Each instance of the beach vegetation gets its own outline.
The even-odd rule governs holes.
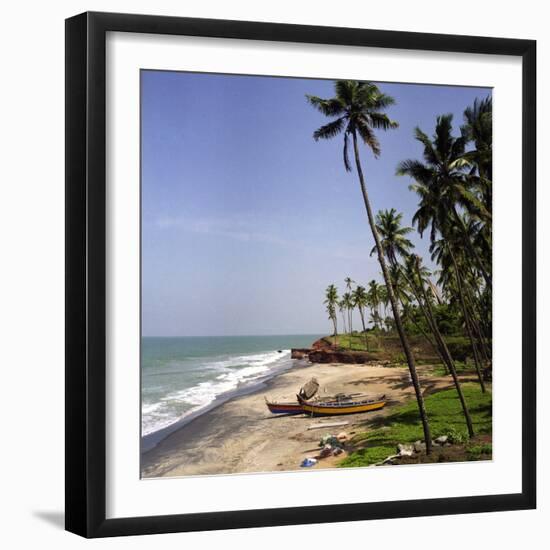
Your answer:
[[[379,463],[387,457],[394,454],[398,444],[411,444],[423,439],[423,430],[413,401],[395,408],[392,415],[368,422],[368,430],[356,434],[350,442],[351,453],[339,463],[337,467],[351,467],[368,466]],[[437,392],[427,396],[425,402],[434,438],[446,435],[453,445],[463,445],[469,441],[469,434],[464,428],[461,411],[462,406],[455,390],[451,389]],[[469,404],[473,424],[477,434],[487,436],[492,435],[492,397],[490,391],[483,393],[474,383],[463,384],[463,392]],[[489,445],[483,446],[483,453],[474,445],[466,449],[474,449],[467,459],[485,458],[489,453]]]
[[[397,128],[397,122],[391,120],[385,112],[395,101],[370,82],[338,81],[334,84],[335,96],[327,99],[307,95],[308,102],[331,120],[313,133],[314,140],[343,137],[343,158],[345,170],[351,172],[354,165],[374,243],[369,255],[377,255],[382,283],[372,279],[366,286],[355,283],[349,276],[345,278],[346,291],[339,305],[348,328],[340,344],[352,351],[370,351],[394,365],[407,365],[415,392],[419,417],[429,453],[431,444],[430,425],[416,370],[417,357],[433,365],[432,375],[451,377],[461,409],[462,429],[470,439],[477,433],[470,403],[458,375],[474,372],[482,394],[488,391],[487,382],[492,376],[492,104],[490,96],[476,100],[464,110],[463,123],[457,131],[453,125],[453,114],[442,114],[436,117],[434,134],[430,136],[417,126],[412,137],[421,145],[422,159],[405,159],[397,165],[396,174],[405,178],[419,202],[409,225],[404,223],[403,214],[393,207],[373,213],[360,154],[360,145],[377,157],[382,153],[375,131]],[[409,238],[416,228],[421,238],[428,234],[430,259],[436,267],[430,269]],[[353,323],[354,308],[359,311],[363,332],[354,338]],[[399,350],[392,345],[396,336],[400,344]]]
[[[331,139],[341,134],[343,135],[343,158],[345,170],[351,173],[352,169],[349,156],[350,142],[353,149],[355,167],[363,200],[383,277],[388,301],[391,305],[396,328],[405,353],[415,391],[419,414],[421,418],[428,454],[431,449],[431,437],[428,419],[420,386],[414,358],[401,320],[401,316],[393,289],[383,249],[381,243],[367,188],[360,155],[359,142],[372,152],[375,158],[381,154],[381,148],[375,131],[394,129],[398,127],[398,123],[390,119],[384,111],[396,102],[394,98],[381,92],[374,83],[349,80],[335,81],[335,96],[328,99],[310,95],[306,96],[309,103],[324,115],[333,119],[313,132],[314,140]]]
[[[362,326],[363,334],[365,345],[365,350],[369,352],[368,337],[365,322],[365,311],[368,306],[368,296],[365,287],[358,285],[352,294],[353,301],[359,312]]]
[[[335,285],[331,283],[327,288],[325,292],[325,300],[326,308],[329,318],[333,324],[333,331],[334,345],[338,347],[338,333],[337,316],[336,309],[338,306],[338,291]]]

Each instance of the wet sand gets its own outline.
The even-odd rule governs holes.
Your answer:
[[[414,391],[406,368],[370,365],[332,364],[311,364],[296,367],[279,375],[267,382],[267,386],[252,394],[234,398],[196,418],[171,434],[154,448],[142,455],[142,476],[146,478],[297,470],[304,458],[317,456],[319,450],[318,443],[323,435],[345,432],[350,436],[355,432],[366,431],[371,420],[391,413],[395,405],[414,398]],[[380,411],[336,417],[311,418],[304,415],[272,415],[265,406],[264,396],[278,400],[295,400],[296,391],[312,377],[316,377],[320,384],[319,395],[333,395],[340,392],[351,393],[361,392],[377,396],[385,393],[388,400],[386,407]],[[427,367],[420,366],[418,370],[422,389],[425,393],[453,386],[450,377],[435,377],[427,373]],[[334,467],[346,454],[330,457],[320,460],[313,468]],[[312,425],[334,422],[348,422],[344,426],[307,430]]]

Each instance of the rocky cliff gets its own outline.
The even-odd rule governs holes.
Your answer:
[[[291,357],[294,359],[307,359],[314,363],[351,363],[360,364],[378,360],[380,359],[375,354],[359,351],[353,351],[338,349],[334,348],[331,343],[327,338],[321,338],[313,343],[311,348],[295,348],[291,350]]]

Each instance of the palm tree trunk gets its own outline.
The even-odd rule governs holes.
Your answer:
[[[467,233],[467,231],[463,221],[454,207],[452,209],[453,215],[462,233],[466,247],[471,255],[482,275],[487,285],[492,289],[492,279],[486,270],[480,257],[472,243]]]
[[[407,337],[404,330],[398,309],[397,302],[392,287],[387,267],[383,253],[367,191],[360,160],[356,132],[352,132],[353,140],[355,160],[362,193],[370,227],[375,241],[379,263],[380,263],[392,309],[396,326],[407,361],[418,405],[421,421],[423,426],[424,438],[426,446],[426,453],[430,454],[432,450],[432,442],[429,424],[424,400],[421,389],[414,359]]]
[[[359,311],[362,324],[363,331],[365,338],[365,345],[367,353],[369,351],[368,342],[368,336],[366,330],[364,318],[364,312],[362,307],[359,307]]]
[[[491,361],[492,353],[489,330],[486,325],[483,319],[481,306],[471,294],[473,293],[466,288],[464,293],[466,304],[471,314],[471,318],[474,328],[474,329],[478,336],[480,344],[480,348],[485,359],[488,363]]]
[[[468,335],[471,345],[474,357],[474,361],[478,378],[482,392],[485,393],[486,389],[484,383],[476,344],[472,334],[471,323],[469,313],[466,307],[458,265],[451,247],[447,244],[448,249],[454,266],[454,273],[459,293],[459,297],[463,313]]]
[[[471,438],[475,435],[471,418],[455,368],[454,362],[446,344],[443,339],[439,330],[433,314],[432,306],[424,286],[419,267],[419,262],[417,256],[416,267],[420,286],[432,324],[435,330],[434,335],[444,353],[447,360],[456,389],[461,403],[467,426],[469,435]]]
[[[479,348],[483,357],[484,361],[488,364],[491,360],[488,351],[490,348],[485,338],[485,336],[479,323],[474,310],[468,303],[468,300],[466,300],[466,305],[471,313],[470,318],[472,322],[473,330],[477,340],[479,341]]]
[[[433,326],[431,317],[429,315],[418,292],[413,283],[407,276],[403,268],[400,266],[401,273],[405,280],[409,286],[422,312],[427,323],[429,328],[434,335],[437,328]],[[438,343],[437,349],[435,346],[425,333],[421,329],[421,331],[432,345],[441,359],[444,368],[446,372],[446,374],[450,374],[450,368],[444,351]],[[417,324],[417,327],[420,328],[420,325]]]
[[[442,355],[436,344],[423,329],[419,323],[412,317],[411,320],[415,326],[417,328],[424,338],[430,345],[442,362],[443,365],[447,374],[449,374],[449,370],[445,360]],[[402,306],[404,305],[402,301]]]
[[[350,309],[348,306],[348,321],[349,339],[349,348],[350,350],[353,348],[352,339],[353,336],[351,332],[351,322]]]
[[[342,314],[343,328],[344,333],[345,335],[347,331],[346,328],[345,315],[343,309],[341,313]]]
[[[333,321],[334,331],[334,344],[336,348],[338,346],[338,342],[337,323],[337,319],[336,315],[331,315],[332,323]]]

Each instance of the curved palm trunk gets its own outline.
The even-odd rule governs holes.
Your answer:
[[[419,280],[419,284],[425,301],[427,310],[431,319],[431,322],[434,328],[434,335],[440,346],[445,356],[461,403],[470,438],[475,435],[471,418],[456,371],[454,363],[447,346],[442,337],[434,317],[432,307],[421,277],[418,260],[417,256],[416,267]]]
[[[393,313],[396,326],[407,361],[418,405],[420,417],[422,422],[427,455],[432,452],[432,442],[429,424],[424,400],[421,389],[414,359],[408,340],[403,327],[396,300],[391,283],[387,267],[380,242],[366,187],[359,155],[356,132],[352,133],[354,149],[355,161],[362,193],[370,227],[375,241],[379,263],[381,267]]]
[[[363,331],[365,338],[365,344],[367,353],[369,351],[368,342],[368,336],[366,330],[365,322],[364,317],[364,312],[362,307],[358,306],[359,311],[362,325]]]
[[[411,317],[411,320],[415,326],[427,342],[429,343],[433,350],[440,359],[444,367],[447,374],[449,374],[449,370],[446,362],[436,344],[423,329],[419,323],[415,319]],[[401,300],[402,307],[404,307],[403,301]]]
[[[331,315],[332,323],[333,321],[334,331],[334,344],[336,348],[338,345],[338,341],[337,322],[337,316],[335,315]]]
[[[485,362],[490,364],[491,360],[489,355],[490,351],[490,345],[487,341],[485,335],[479,322],[476,316],[475,310],[472,306],[468,299],[466,294],[466,305],[471,313],[471,319],[473,328],[477,338],[479,342],[479,348]]]
[[[343,310],[341,312],[342,316],[343,326],[343,331],[345,335],[347,331],[346,328],[345,314]]]
[[[468,335],[471,345],[474,357],[474,361],[478,378],[482,392],[485,393],[486,389],[484,384],[480,362],[477,347],[472,332],[470,316],[466,306],[462,286],[461,278],[456,260],[451,248],[451,246],[447,245],[454,267],[454,273],[459,293],[459,297],[463,313]]]
[[[374,325],[377,330],[379,329],[378,322],[378,315],[377,308],[372,308],[371,310],[371,314],[373,319]]]
[[[404,270],[400,267],[401,274],[405,279],[418,303],[419,306],[425,318],[429,328],[434,335],[437,328],[433,326],[432,319],[428,313],[412,281],[407,276]],[[415,323],[427,340],[430,342],[442,361],[443,366],[447,374],[450,374],[450,369],[447,358],[444,351],[438,343],[437,347],[417,323]]]
[[[472,295],[472,291],[467,289],[472,285],[467,285],[464,289],[465,300],[471,314],[471,319],[473,324],[474,330],[477,334],[480,344],[480,348],[487,363],[491,362],[492,351],[490,341],[490,331],[487,327],[483,319],[483,316],[481,308],[479,304]]]
[[[473,259],[481,273],[487,285],[492,289],[492,279],[485,268],[482,261],[469,238],[467,231],[462,219],[458,214],[455,207],[452,208],[453,215],[455,218],[463,235],[466,246]]]

